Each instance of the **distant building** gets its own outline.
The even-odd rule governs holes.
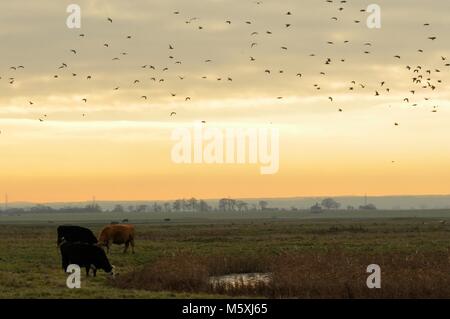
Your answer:
[[[377,210],[376,206],[373,204],[366,204],[368,205],[363,205],[359,206],[359,209],[362,210]]]
[[[322,212],[322,210],[323,210],[321,205],[318,203],[316,203],[316,204],[310,207],[310,211],[315,213]]]

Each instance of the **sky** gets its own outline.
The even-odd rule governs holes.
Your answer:
[[[294,1],[213,0],[123,1],[116,0],[64,1],[18,1],[0,2],[0,40],[2,44],[0,64],[0,194],[7,193],[10,201],[44,202],[89,200],[94,196],[99,200],[128,200],[231,197],[238,198],[312,196],[427,194],[450,194],[450,123],[449,82],[450,42],[445,41],[450,22],[446,15],[450,8],[449,1],[397,0],[329,2],[316,0]],[[204,128],[276,128],[279,132],[279,169],[275,174],[261,175],[260,164],[176,164],[171,157],[173,130],[182,127],[189,128],[203,121]],[[365,23],[369,13],[360,11],[374,2],[381,7],[381,29],[369,29]],[[66,26],[67,6],[74,3],[81,7],[81,29],[71,29]],[[421,83],[413,83],[413,78],[422,79]]]

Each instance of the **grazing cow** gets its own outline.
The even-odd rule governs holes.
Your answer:
[[[115,225],[109,225],[104,227],[100,233],[99,240],[99,246],[105,246],[109,254],[110,247],[111,243],[120,245],[125,243],[124,253],[126,253],[130,244],[132,249],[132,253],[134,253],[134,239],[135,233],[133,225],[125,224],[119,224]]]
[[[59,246],[63,242],[77,243],[75,242],[90,244],[97,244],[97,239],[90,229],[78,226],[59,226],[57,229],[57,245]]]
[[[77,264],[80,268],[85,267],[86,269],[86,276],[89,276],[89,272],[92,267],[93,271],[93,276],[96,276],[97,269],[101,269],[110,274],[114,276],[114,266],[110,264],[110,263],[103,249],[99,246],[82,243],[68,243],[64,242],[60,247],[61,254],[62,258],[62,267],[65,272],[70,264]]]

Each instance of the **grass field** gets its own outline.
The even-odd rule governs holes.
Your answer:
[[[120,274],[112,281],[101,270],[96,277],[86,279],[83,272],[81,289],[68,289],[65,284],[66,276],[60,265],[60,258],[56,245],[56,226],[64,223],[79,224],[91,228],[96,234],[104,224],[123,216],[41,216],[37,219],[25,216],[2,216],[0,227],[0,298],[168,298],[203,297],[220,298],[229,295],[236,297],[255,296],[259,297],[340,298],[401,298],[405,297],[424,298],[431,297],[450,298],[450,211],[436,211],[424,218],[425,212],[413,211],[408,218],[402,211],[387,219],[385,215],[350,218],[346,215],[331,219],[329,215],[313,216],[292,216],[290,211],[280,215],[248,219],[243,216],[181,216],[170,215],[170,221],[164,221],[158,215],[148,219],[124,216],[137,225],[136,254],[122,254],[122,248],[115,245],[109,258]],[[252,287],[238,287],[232,290],[221,287],[213,289],[205,282],[209,276],[243,272],[269,272],[274,277],[271,284]],[[366,266],[371,263],[380,264],[382,271],[382,289],[369,290],[366,286]]]

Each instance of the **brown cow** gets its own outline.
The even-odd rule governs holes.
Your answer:
[[[125,243],[124,253],[126,253],[130,244],[132,249],[132,253],[134,253],[134,242],[135,230],[133,225],[125,224],[115,224],[113,225],[108,225],[104,227],[100,233],[98,244],[100,247],[105,246],[107,249],[107,253],[109,253],[111,243],[120,245]]]

